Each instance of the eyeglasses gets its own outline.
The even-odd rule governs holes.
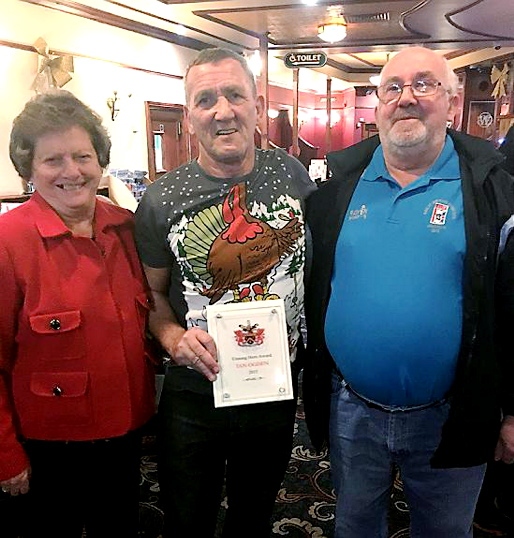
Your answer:
[[[409,86],[414,97],[419,98],[428,97],[436,94],[439,87],[441,87],[442,83],[436,80],[424,79],[420,79],[408,84],[402,84],[398,82],[393,82],[377,87],[376,92],[378,99],[385,104],[389,104],[399,100],[405,88]]]

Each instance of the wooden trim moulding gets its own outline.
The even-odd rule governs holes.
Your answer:
[[[95,57],[93,56],[74,52],[51,49],[48,51],[50,55],[56,55],[60,56],[67,55],[99,61],[105,62],[116,65],[120,67],[145,73],[155,75],[181,80],[183,79],[183,75],[178,75],[152,70],[107,59]],[[34,47],[34,46],[0,39],[0,46],[31,52],[38,53]]]

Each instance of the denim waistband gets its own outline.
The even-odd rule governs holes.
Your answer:
[[[343,384],[348,391],[366,404],[370,408],[389,413],[404,413],[422,410],[443,405],[447,402],[447,397],[433,402],[412,406],[391,406],[379,403],[366,397],[355,391],[343,377],[339,371],[340,370],[334,368],[334,373]]]

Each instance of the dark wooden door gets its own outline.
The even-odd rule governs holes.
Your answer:
[[[187,162],[194,156],[191,146],[191,138],[184,124],[184,110],[182,105],[178,105],[150,102],[146,102],[147,143],[148,147],[149,169],[149,177],[152,182],[165,173]]]

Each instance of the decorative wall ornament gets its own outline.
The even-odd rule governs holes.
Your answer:
[[[509,65],[505,62],[501,70],[495,66],[492,67],[490,77],[491,81],[494,86],[491,95],[496,99],[504,97],[507,93],[506,89],[508,80],[509,69]]]
[[[38,55],[38,73],[33,82],[31,89],[37,93],[41,93],[50,88],[61,88],[72,79],[72,74],[74,71],[73,56],[69,55],[55,55],[51,56],[46,41],[42,38],[38,38],[33,45]]]
[[[118,97],[118,93],[115,89],[112,96],[107,98],[107,99],[106,103],[110,111],[111,116],[111,120],[114,121],[116,118],[119,112],[119,102],[120,98]]]

